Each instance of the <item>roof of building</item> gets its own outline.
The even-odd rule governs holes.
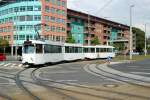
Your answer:
[[[90,20],[95,21],[108,25],[116,27],[125,29],[129,29],[129,27],[130,26],[126,25],[116,22],[112,21],[102,18],[92,15],[79,11],[78,11],[71,9],[68,8],[67,11],[68,13],[66,14],[74,16],[78,17],[77,16],[83,19],[86,19],[87,21],[88,17],[89,16],[90,16]],[[73,13],[74,13],[74,14],[73,15]],[[77,15],[75,15],[75,14],[76,14]]]

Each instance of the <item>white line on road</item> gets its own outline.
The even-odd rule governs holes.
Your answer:
[[[6,64],[3,66],[6,67],[12,64],[10,63]]]
[[[142,72],[131,72],[129,73],[136,74],[144,74],[142,75],[146,74],[144,75],[150,75],[150,73]]]
[[[55,80],[58,82],[77,82],[79,80]]]
[[[58,71],[56,72],[44,72],[44,74],[61,74],[72,73],[76,73],[78,71]]]
[[[141,66],[127,66],[130,68],[136,68]]]
[[[18,67],[22,67],[23,65],[24,64],[19,64]]]

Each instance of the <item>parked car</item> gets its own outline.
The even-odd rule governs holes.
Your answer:
[[[0,61],[5,61],[6,59],[6,55],[1,53],[0,54]]]

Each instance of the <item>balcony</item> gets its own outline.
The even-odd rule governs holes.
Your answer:
[[[86,23],[85,26],[85,27],[89,28],[87,27],[91,28],[95,28],[95,25],[94,24],[90,24],[90,25]]]
[[[116,38],[118,39],[112,40],[109,41],[118,42],[128,42],[129,40],[128,39],[124,37],[119,36]]]

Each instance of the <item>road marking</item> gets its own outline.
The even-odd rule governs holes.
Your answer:
[[[56,72],[44,72],[44,74],[62,74],[71,73],[75,73],[79,71],[58,71]]]
[[[127,66],[130,68],[130,67],[133,68],[131,67],[135,68],[139,67],[141,66]]]
[[[12,64],[10,63],[6,64],[3,66],[6,67]]]
[[[18,67],[22,67],[23,65],[24,64],[19,64]]]
[[[58,82],[77,82],[79,80],[55,80]]]
[[[17,65],[16,64],[11,64],[13,65],[9,67],[13,68]]]
[[[140,74],[143,75],[141,74],[150,75],[150,73],[142,72],[131,72],[129,73],[136,74]]]

